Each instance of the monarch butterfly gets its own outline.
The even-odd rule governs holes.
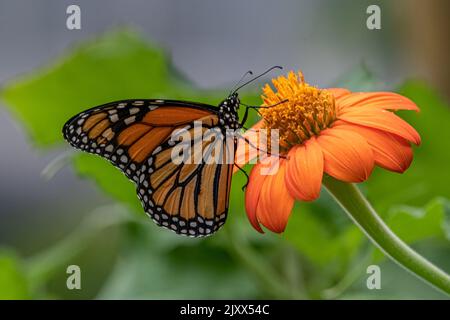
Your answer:
[[[282,67],[275,66],[233,90],[217,107],[200,103],[173,100],[139,99],[115,101],[89,109],[76,115],[66,122],[63,128],[63,136],[70,145],[83,151],[99,155],[107,159],[136,184],[138,197],[145,211],[158,226],[162,226],[179,234],[194,237],[208,236],[217,231],[225,222],[228,211],[230,190],[237,142],[238,137],[234,136],[230,139],[226,132],[230,129],[237,130],[241,129],[247,119],[249,109],[259,107],[247,106],[242,121],[239,120],[238,111],[241,104],[237,92],[242,87],[264,75],[273,69]],[[211,150],[221,150],[222,160],[210,163],[203,158],[199,163],[188,161],[177,162],[173,160],[174,149],[183,143],[192,147],[199,146]],[[220,132],[225,139],[208,140],[191,138],[187,141],[175,141],[172,136],[177,132],[193,132],[195,124],[199,124],[202,132],[212,129]],[[192,152],[188,157],[192,160]]]

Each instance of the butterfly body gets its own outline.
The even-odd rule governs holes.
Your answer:
[[[189,141],[195,151],[197,146],[207,150],[214,148],[223,150],[222,160],[217,163],[208,163],[203,159],[198,163],[187,163],[175,164],[172,159],[173,149],[181,142],[175,141],[170,137],[178,130],[193,132],[198,123],[203,133],[211,129],[220,130],[225,137],[230,137],[228,133],[241,128],[238,115],[239,101],[237,93],[233,93],[216,107],[210,105],[174,100],[145,99],[116,101],[96,107],[80,113],[70,119],[63,127],[64,138],[74,147],[83,151],[99,155],[108,160],[136,184],[138,196],[145,210],[156,224],[180,234],[194,237],[207,236],[218,230],[226,221],[236,145],[235,137],[210,142],[200,139]]]
[[[239,121],[238,111],[240,102],[238,96],[235,92],[226,99],[220,103],[218,107],[219,111],[218,113],[219,117],[219,122],[223,127],[225,129],[237,130],[241,128],[241,124]]]

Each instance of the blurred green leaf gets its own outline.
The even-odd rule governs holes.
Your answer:
[[[349,224],[345,227],[337,228],[331,219],[325,218],[321,214],[320,204],[302,204],[295,209],[291,216],[285,235],[286,239],[292,243],[295,247],[313,262],[319,265],[323,266],[330,263],[340,263],[345,265],[356,252],[361,244],[362,234],[354,225]],[[340,214],[339,210],[333,213]]]
[[[426,206],[423,208],[419,208],[407,206],[400,206],[393,209],[388,220],[389,225],[396,234],[405,241],[409,243],[415,242],[419,240],[435,236],[443,237],[450,241],[450,231],[448,227],[450,219],[450,201],[443,198],[439,198],[432,201]]]
[[[23,270],[21,261],[10,251],[2,250],[0,253],[0,300],[13,299],[29,299],[30,297],[27,278],[24,270]]]
[[[8,85],[3,92],[3,96],[12,112],[18,116],[30,134],[33,142],[40,146],[46,146],[62,141],[61,129],[63,125],[70,117],[79,112],[90,107],[111,101],[133,97],[146,97],[150,95],[166,93],[171,90],[168,80],[170,75],[167,66],[167,60],[161,50],[151,46],[144,42],[135,34],[131,32],[117,32],[85,44],[68,54],[52,65],[42,70]]]
[[[442,198],[438,198],[429,202],[425,207],[421,208],[402,205],[392,208],[388,215],[387,222],[392,231],[404,241],[409,244],[434,237],[450,240],[450,230],[449,226],[450,218],[450,200]],[[381,259],[384,255],[377,249],[375,255],[375,260]]]
[[[135,185],[124,176],[119,170],[108,163],[102,158],[88,154],[79,154],[74,159],[74,164],[78,173],[84,177],[93,179],[101,189],[111,196],[116,200],[120,201],[129,205],[138,212],[141,212],[142,207],[136,195],[136,190]]]
[[[101,299],[231,299],[254,298],[258,293],[251,279],[246,272],[242,270],[224,249],[215,245],[215,239],[211,238],[203,240],[181,238],[173,233],[149,232],[154,226],[147,223],[138,223],[131,226],[127,240],[122,250],[114,271],[98,296]]]
[[[448,300],[448,295],[432,287],[411,273],[406,271],[396,263],[389,259],[375,262],[381,267],[381,290],[367,290],[367,278],[369,274],[366,272],[366,268],[374,263],[370,260],[362,264],[358,279],[354,281],[352,286],[347,288],[343,294],[338,297],[341,299],[401,299],[405,300],[432,299],[443,299]],[[413,247],[420,254],[426,256],[428,260],[435,263],[444,270],[450,270],[450,259],[448,242],[435,238],[418,242]]]
[[[84,219],[80,225],[62,239],[56,242],[52,245],[35,254],[24,261],[24,265],[30,285],[33,290],[38,289],[42,289],[49,280],[59,273],[65,275],[65,271],[70,262],[77,257],[93,243],[97,248],[100,242],[95,239],[103,232],[110,232],[108,240],[112,243],[114,234],[109,230],[135,219],[124,206],[114,204],[96,208]],[[65,289],[65,281],[63,286]]]

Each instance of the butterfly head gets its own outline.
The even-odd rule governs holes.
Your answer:
[[[240,100],[237,92],[235,92],[231,94],[225,100],[227,103],[229,105],[235,109],[236,111],[239,110],[240,102]]]

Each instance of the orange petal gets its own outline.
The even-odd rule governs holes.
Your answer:
[[[245,207],[248,219],[253,227],[260,233],[265,233],[262,229],[259,224],[256,214],[262,188],[265,180],[268,176],[261,175],[261,170],[262,164],[258,162],[252,169],[249,178],[249,182],[246,189],[245,196]]]
[[[359,93],[354,93],[346,95],[337,101],[338,110],[344,111],[350,109],[350,110],[354,107],[372,107],[377,109],[388,110],[409,110],[420,111],[416,104],[409,99],[401,95],[395,93],[389,92],[371,92],[367,93],[361,92]]]
[[[242,167],[246,164],[250,162],[257,157],[258,153],[259,145],[259,130],[264,126],[264,121],[260,120],[253,126],[246,131],[238,140],[237,148],[235,158],[235,163]],[[236,166],[234,166],[234,173],[240,169]]]
[[[346,95],[351,94],[351,91],[347,89],[343,88],[327,88],[326,90],[331,92],[333,95],[335,99],[339,99]]]
[[[294,147],[289,151],[285,178],[286,180],[286,186],[291,195],[297,199],[305,201],[311,201],[319,198],[323,174],[323,156],[321,148],[314,137],[305,142],[303,145]]]
[[[358,134],[351,131],[344,130],[335,127],[322,131],[317,140],[321,147],[324,157],[324,171],[337,179],[348,182],[361,182],[367,179],[370,175],[373,169],[374,163],[374,156],[371,148],[365,139]]]
[[[393,113],[389,111],[363,107],[365,108],[353,108],[338,116],[339,119],[352,123],[385,131],[395,134],[407,140],[419,145],[421,140],[417,131],[405,121]]]
[[[376,129],[350,124],[348,124],[342,121],[336,121],[334,127],[343,128],[357,133],[364,137],[372,148],[374,155],[374,159],[376,164],[388,170],[401,173],[408,169],[413,159],[413,153],[410,144],[404,139],[396,135]]]
[[[285,176],[286,164],[282,158],[279,162],[279,168],[275,175],[268,175],[264,181],[261,191],[259,202],[256,210],[256,214],[258,221],[271,231],[278,233],[282,233],[285,229],[286,225],[294,204],[294,198],[289,193],[286,188],[285,181]]]

